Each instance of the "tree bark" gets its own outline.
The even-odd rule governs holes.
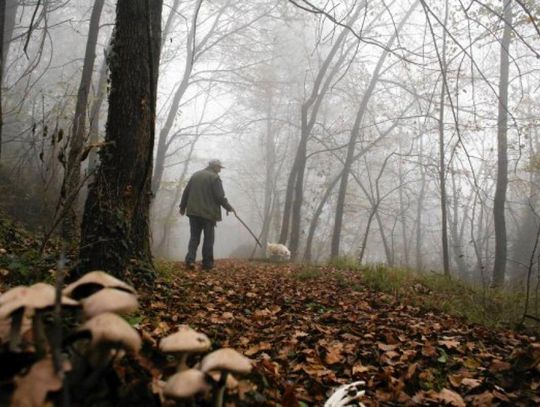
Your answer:
[[[105,57],[100,70],[97,86],[97,92],[92,104],[90,111],[90,125],[88,139],[89,139],[89,143],[94,145],[99,142],[99,136],[100,112],[106,93],[107,77],[108,79],[107,70],[107,62]],[[88,173],[93,172],[97,167],[98,163],[97,148],[92,148],[89,154],[88,161]]]
[[[504,0],[504,29],[501,45],[498,114],[497,133],[497,149],[498,153],[496,191],[495,191],[493,212],[494,216],[495,238],[495,255],[493,273],[493,286],[503,286],[505,278],[507,255],[507,243],[505,213],[506,194],[508,181],[507,131],[508,125],[508,90],[509,68],[509,48],[511,41],[513,12],[512,14],[512,0]]]
[[[101,161],[94,183],[90,186],[83,218],[78,275],[93,269],[105,269],[118,277],[125,278],[125,269],[128,264],[144,270],[152,270],[148,216],[151,194],[151,180],[154,137],[156,93],[161,37],[161,18],[162,0],[119,0],[117,4],[115,30],[110,59],[111,87],[105,140],[108,145],[100,151]]]
[[[81,157],[86,137],[86,114],[89,92],[92,80],[93,69],[96,56],[96,47],[99,30],[99,24],[100,18],[104,4],[104,0],[96,0],[93,7],[91,15],[82,74],[77,97],[75,113],[72,126],[72,130],[69,145],[69,150],[68,157],[64,179],[64,184],[62,200],[64,205],[69,204],[65,201],[70,200],[71,204],[71,208],[69,208],[63,221],[63,237],[68,241],[73,241],[78,234],[79,224],[77,217],[77,211],[78,201],[77,197],[80,187]]]
[[[3,103],[3,97],[2,90],[4,65],[5,61],[4,48],[5,48],[4,39],[4,31],[6,11],[6,1],[1,1],[0,4],[0,162],[1,164],[2,148],[2,140],[3,118],[3,111],[2,107]]]

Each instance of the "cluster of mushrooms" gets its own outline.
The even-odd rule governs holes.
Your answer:
[[[15,287],[0,295],[0,342],[11,352],[33,352],[37,360],[26,375],[15,378],[16,388],[11,400],[11,405],[41,406],[45,400],[48,392],[59,390],[63,384],[83,384],[88,389],[99,380],[116,359],[120,358],[127,352],[136,353],[141,349],[142,343],[139,332],[120,316],[136,311],[138,307],[137,295],[133,287],[103,271],[92,271],[63,289],[59,297],[59,305],[55,287],[44,283]],[[235,382],[231,374],[245,374],[251,371],[251,361],[232,349],[220,349],[206,355],[194,369],[187,366],[187,357],[194,353],[204,353],[210,349],[211,343],[207,336],[182,324],[176,333],[161,340],[160,348],[163,352],[178,355],[179,363],[176,373],[160,386],[161,396],[183,403],[194,403],[195,397],[201,394],[213,393],[214,406],[222,407],[225,387]],[[75,329],[71,345],[76,351],[71,353],[70,358],[63,361],[60,369],[54,365],[51,353],[54,348],[54,327],[50,322],[50,315],[55,306],[80,308],[81,321]],[[64,382],[63,377],[65,371],[70,371]]]
[[[226,387],[233,388],[239,384],[231,374],[246,374],[250,372],[252,367],[250,360],[233,349],[229,348],[219,349],[204,356],[200,362],[191,369],[186,363],[187,358],[190,354],[203,353],[209,350],[211,346],[209,338],[205,335],[193,330],[185,325],[181,325],[176,333],[162,339],[159,346],[162,352],[178,355],[179,361],[176,374],[170,377],[167,382],[162,385],[163,396],[181,402],[193,401],[197,395],[213,392],[213,406],[218,407],[223,406],[223,398]]]

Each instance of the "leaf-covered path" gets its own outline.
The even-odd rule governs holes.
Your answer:
[[[363,286],[361,272],[325,269],[321,272],[289,265],[222,260],[212,272],[185,270],[180,263],[172,266],[169,277],[159,280],[152,289],[140,288],[143,316],[140,326],[146,339],[153,342],[173,331],[178,324],[185,323],[208,335],[216,347],[233,347],[257,362],[255,372],[241,383],[238,399],[242,405],[321,405],[336,386],[358,380],[366,380],[366,396],[362,401],[369,406],[426,405],[501,405],[524,406],[540,404],[540,345],[537,339],[509,331],[494,331],[478,326],[471,326],[458,319],[443,314],[430,312],[398,302],[390,295],[371,291]]]

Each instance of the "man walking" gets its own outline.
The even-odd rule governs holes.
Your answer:
[[[204,237],[202,249],[202,265],[204,270],[209,270],[213,268],[214,264],[213,250],[214,240],[214,229],[217,222],[222,220],[221,213],[221,205],[228,213],[233,212],[236,216],[236,212],[230,204],[225,196],[221,180],[218,174],[224,168],[220,160],[215,159],[210,161],[205,169],[195,172],[190,179],[182,195],[180,206],[180,215],[186,214],[189,218],[190,226],[190,240],[188,246],[188,252],[185,258],[186,267],[193,268],[196,257],[196,253],[200,242],[201,233],[204,233]]]

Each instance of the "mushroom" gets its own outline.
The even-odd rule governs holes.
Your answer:
[[[195,369],[188,369],[171,376],[166,383],[163,392],[163,396],[179,401],[188,400],[194,397],[198,394],[207,392],[211,390],[211,387],[207,380],[205,373]]]
[[[209,339],[205,334],[197,332],[186,325],[180,325],[177,332],[162,339],[159,345],[160,350],[166,353],[173,353],[178,354],[180,359],[177,370],[178,372],[188,369],[186,362],[188,355],[192,353],[201,353],[210,349],[211,343]]]
[[[231,374],[228,374],[226,379],[225,388],[228,390],[233,390],[238,388],[239,384],[238,380]],[[210,371],[208,374],[212,379],[214,382],[218,382],[220,380],[221,372],[219,371]]]
[[[39,353],[44,353],[44,348],[45,336],[42,317],[43,312],[54,306],[56,298],[56,292],[55,287],[44,283],[40,283],[27,287],[22,286],[16,287],[2,295],[0,302],[0,319],[11,318],[10,347],[11,352],[19,349],[21,325],[25,310],[35,310],[32,320],[32,326],[36,348]],[[78,306],[78,302],[66,297],[61,297],[61,305]]]
[[[77,299],[81,299],[89,296],[104,288],[113,288],[135,294],[136,292],[133,287],[103,271],[93,271],[86,274],[81,278],[65,287],[63,291],[64,295]]]
[[[103,313],[108,312],[119,314],[129,313],[135,311],[138,307],[138,303],[136,295],[130,292],[120,290],[112,288],[105,288],[81,300],[85,317],[91,318]]]
[[[230,348],[224,348],[215,351],[205,356],[201,362],[201,370],[206,373],[217,371],[221,372],[219,380],[216,384],[217,388],[215,395],[214,402],[214,407],[221,407],[223,404],[223,398],[228,375],[229,373],[244,374],[250,373],[252,369],[252,365],[250,360],[235,350]]]
[[[141,348],[142,342],[140,337],[136,330],[129,325],[126,321],[117,315],[112,313],[103,313],[85,322],[79,329],[80,332],[89,332],[91,336],[91,351],[89,359],[92,366],[97,367],[102,367],[108,364],[110,360],[111,352],[115,357],[120,351],[125,350],[134,352],[138,352]]]

